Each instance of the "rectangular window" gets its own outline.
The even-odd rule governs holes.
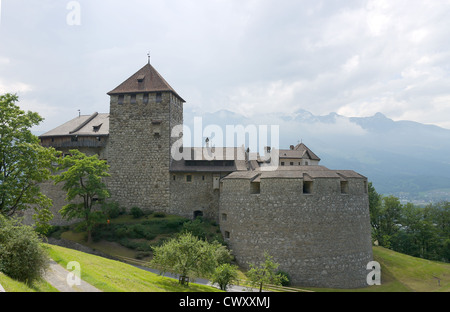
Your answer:
[[[230,232],[226,231],[224,233],[225,238],[228,239],[230,238]]]
[[[281,166],[284,166],[285,164],[285,162],[281,162]]]
[[[205,176],[203,174],[202,178],[203,182],[205,180]]]
[[[173,175],[173,181],[177,180],[176,179],[176,175]]]
[[[250,191],[251,194],[260,194],[260,182],[251,182]]]
[[[186,182],[192,182],[192,175],[186,175]]]
[[[221,216],[222,221],[227,221],[227,214],[223,213]]]
[[[156,95],[156,102],[159,103],[162,101],[162,93],[161,92],[157,92]]]
[[[295,164],[292,162],[290,162],[290,165],[293,166]]]
[[[303,181],[303,194],[312,194],[313,186],[313,182],[311,181]]]
[[[346,181],[342,181],[340,182],[341,194],[348,194],[348,182]]]
[[[118,98],[118,104],[120,104],[120,105],[124,103],[124,95],[119,95]]]
[[[136,95],[134,93],[132,96],[131,94],[130,103],[132,104],[136,104],[137,103],[136,99]]]
[[[144,104],[148,104],[149,100],[149,94],[147,93],[146,92],[143,96],[143,102]]]

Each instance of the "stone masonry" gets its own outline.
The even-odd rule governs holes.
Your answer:
[[[259,178],[261,182],[252,182],[252,174],[234,177],[233,174],[223,180],[223,187],[220,198],[220,218],[221,230],[230,247],[241,265],[248,268],[248,263],[256,263],[262,258],[265,251],[269,252],[280,265],[279,269],[289,273],[294,284],[306,286],[321,287],[350,288],[366,286],[366,265],[372,258],[368,204],[365,180],[360,178],[348,178],[348,193],[341,193],[340,178],[330,171],[328,177],[312,178],[313,190],[307,194],[303,193],[304,180],[301,176],[295,177],[272,177],[263,173]],[[255,183],[259,183],[259,193],[252,192],[250,186]],[[313,176],[313,172],[308,172]]]
[[[179,136],[171,136],[173,127],[183,124],[183,100],[150,64],[146,65],[109,93],[110,99],[110,114],[94,114],[90,116],[80,116],[41,136],[41,143],[46,146],[53,146],[67,153],[70,148],[77,148],[90,154],[96,153],[109,164],[111,177],[106,180],[111,193],[111,200],[128,209],[135,206],[147,211],[160,211],[193,219],[199,216],[219,222],[221,231],[238,262],[243,268],[248,268],[248,264],[261,262],[266,251],[280,264],[279,268],[289,274],[295,285],[322,287],[351,288],[366,286],[367,265],[372,259],[372,254],[367,185],[367,178],[351,170],[331,170],[319,165],[320,158],[302,143],[285,150],[279,150],[279,167],[273,171],[264,171],[264,160],[258,155],[257,159],[251,159],[244,148],[224,148],[224,155],[236,155],[232,160],[224,158],[206,159],[201,154],[203,147],[183,148],[188,154],[198,156],[175,161],[170,153]],[[64,194],[58,187],[47,183],[42,185],[42,190],[54,199],[54,214],[64,205]],[[56,216],[54,224],[65,222]]]

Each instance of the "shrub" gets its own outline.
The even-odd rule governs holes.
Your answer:
[[[118,217],[123,214],[124,214],[125,210],[125,209],[120,207],[120,205],[116,202],[104,202],[102,206],[103,210],[107,216],[108,218],[113,219]]]
[[[281,281],[281,286],[290,286],[290,278],[289,274],[283,271],[278,271],[277,274],[278,275],[284,276],[283,277]]]
[[[142,224],[136,224],[132,226],[132,228],[134,232],[133,238],[144,238],[148,240],[151,240],[155,238],[156,236],[156,234],[152,233],[150,228],[149,228]]]
[[[119,240],[119,243],[123,246],[131,249],[135,249],[139,246],[138,245],[137,243],[132,241],[127,238],[123,238]]]
[[[61,238],[61,234],[69,230],[69,226],[50,226],[49,230],[47,231],[46,236],[49,237],[59,239]]]
[[[204,224],[201,218],[196,218],[195,220],[186,222],[183,225],[182,230],[183,234],[188,232],[197,237],[201,239],[205,240],[207,235],[204,225]]]
[[[41,278],[48,264],[48,257],[38,235],[32,227],[23,225],[17,220],[8,220],[0,214],[0,271],[12,278],[30,285],[35,281]]]
[[[134,218],[139,218],[143,216],[144,214],[144,212],[140,208],[135,206],[131,208],[130,213]]]
[[[153,215],[153,217],[158,218],[165,218],[166,216],[167,215],[163,212],[154,212]]]
[[[129,231],[127,227],[125,226],[116,226],[114,229],[114,236],[119,239],[127,237],[129,235]]]
[[[137,252],[137,253],[135,257],[136,259],[141,260],[147,257],[149,257],[153,254],[149,251],[141,251]]]

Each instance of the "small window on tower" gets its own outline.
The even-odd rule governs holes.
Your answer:
[[[144,81],[145,75],[140,75],[137,77],[137,81],[140,83],[142,83]]]
[[[118,98],[118,104],[123,104],[124,102],[124,95],[119,95]]]
[[[157,92],[156,95],[156,102],[159,103],[162,101],[162,93],[161,92]]]
[[[313,182],[311,181],[304,181],[303,184],[303,194],[312,194],[313,188]]]
[[[349,189],[348,186],[348,182],[346,181],[342,181],[340,182],[341,190],[341,194],[348,194]]]

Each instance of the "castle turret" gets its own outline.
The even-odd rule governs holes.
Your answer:
[[[111,177],[107,183],[111,192],[112,200],[129,209],[136,206],[144,210],[165,211],[169,204],[169,195],[171,151],[171,146],[175,139],[170,137],[172,128],[183,123],[183,105],[184,101],[149,62],[138,71],[113,90],[107,93],[110,97],[110,137],[108,157]]]

